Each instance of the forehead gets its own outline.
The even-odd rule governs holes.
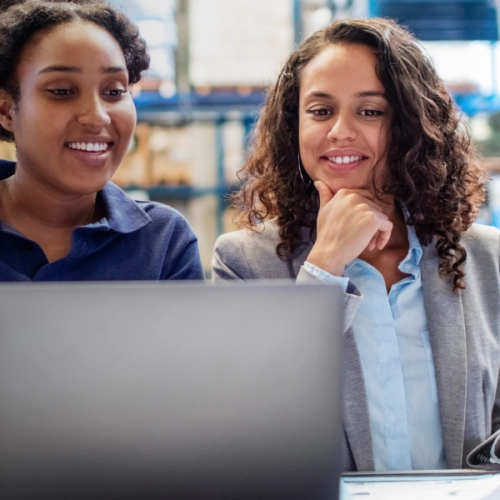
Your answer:
[[[301,75],[300,90],[301,97],[312,90],[329,93],[333,95],[346,92],[354,94],[361,92],[372,91],[384,92],[384,88],[378,78],[376,71],[376,57],[370,47],[359,44],[331,44],[313,58],[304,68]]]
[[[49,65],[94,66],[108,66],[125,65],[125,59],[122,51],[116,39],[105,29],[91,22],[78,21],[62,24],[50,29],[38,33],[28,42],[21,55],[19,67],[36,72]]]

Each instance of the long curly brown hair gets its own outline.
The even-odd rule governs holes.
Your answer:
[[[314,34],[292,53],[282,70],[275,85],[270,88],[253,135],[252,151],[240,174],[245,181],[232,203],[240,210],[239,227],[256,228],[261,222],[275,218],[278,224],[281,241],[277,248],[278,255],[283,258],[290,257],[301,242],[300,228],[308,227],[313,240],[319,206],[316,192],[299,174],[297,163],[299,148],[299,94],[301,73],[306,65],[330,44],[361,44],[370,47],[376,56],[376,70],[391,109],[384,172],[376,176],[376,167],[372,173],[377,196],[392,194],[397,202],[404,205],[409,213],[407,223],[414,226],[421,244],[428,245],[435,238],[437,251],[440,258],[439,272],[442,277],[452,280],[454,289],[465,289],[463,265],[466,259],[466,251],[460,243],[461,235],[474,221],[480,204],[484,201],[486,176],[480,167],[468,133],[442,81],[437,75],[432,62],[409,32],[391,20],[373,18],[361,20],[346,20],[335,22]]]

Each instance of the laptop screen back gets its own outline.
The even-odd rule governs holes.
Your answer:
[[[142,498],[241,498],[336,498],[338,487],[341,422],[341,316],[339,292],[334,287],[277,284],[210,286],[186,284],[85,284],[0,285],[0,498],[14,498]]]

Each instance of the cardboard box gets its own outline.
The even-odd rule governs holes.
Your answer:
[[[0,141],[0,158],[3,159],[7,160],[16,161],[16,150],[15,143],[11,142]]]
[[[163,184],[172,185],[186,184],[190,185],[193,183],[192,174],[192,147],[189,127],[152,127],[149,144],[151,163],[151,181],[153,185],[159,185]]]
[[[148,124],[140,123],[136,127],[130,147],[122,162],[111,180],[122,187],[134,186],[147,187],[151,185],[149,156],[150,152],[149,147],[150,128]]]

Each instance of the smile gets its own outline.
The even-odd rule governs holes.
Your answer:
[[[361,160],[365,157],[361,156],[330,156],[326,158],[331,162],[337,164],[347,164],[356,162]]]
[[[82,151],[93,152],[103,152],[108,150],[112,143],[90,143],[76,142],[74,143],[66,143],[66,145],[69,149]]]

